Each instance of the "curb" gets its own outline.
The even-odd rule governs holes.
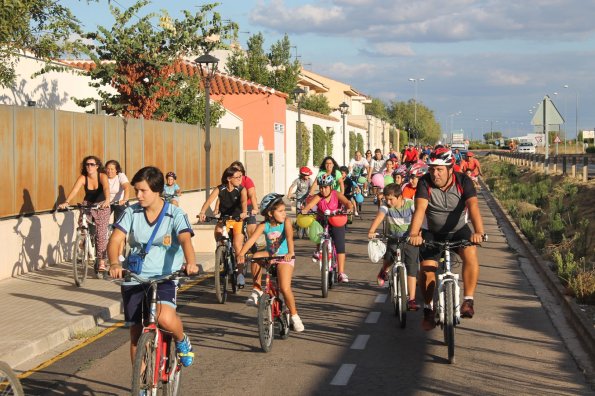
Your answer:
[[[503,207],[500,202],[491,192],[481,179],[482,193],[490,209],[501,218],[505,220],[521,243],[526,253],[526,257],[532,265],[534,269],[549,290],[557,300],[566,320],[574,332],[575,332],[580,343],[583,346],[588,357],[588,361],[574,357],[577,363],[586,375],[592,378],[595,373],[595,330],[592,323],[590,323],[580,311],[575,301],[564,293],[564,289],[557,277],[550,268],[547,261],[544,261],[539,253],[522,232],[515,222]]]

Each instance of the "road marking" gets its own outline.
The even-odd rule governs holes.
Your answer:
[[[377,323],[379,319],[381,313],[379,312],[370,312],[367,317],[365,321],[365,323]]]
[[[375,303],[385,303],[387,299],[388,295],[386,294],[380,294],[376,296]]]
[[[353,349],[357,350],[361,350],[365,349],[367,343],[370,337],[370,335],[358,335],[354,341],[350,348]]]
[[[124,320],[116,323],[97,334],[85,340],[79,344],[40,364],[34,368],[18,375],[18,379],[24,379],[41,370],[55,363],[82,348],[92,343],[119,328],[123,327],[125,324]],[[182,293],[191,287],[201,283],[213,277],[211,274],[198,279],[186,282],[178,291],[178,293]]]
[[[343,364],[340,368],[335,376],[329,385],[345,386],[348,382],[355,369],[356,365],[354,364]]]

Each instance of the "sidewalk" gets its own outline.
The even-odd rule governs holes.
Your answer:
[[[3,306],[0,327],[2,336],[0,340],[0,360],[8,363],[11,367],[15,367],[39,355],[47,352],[69,340],[105,322],[113,319],[121,313],[120,286],[112,282],[96,279],[90,274],[82,287],[76,287],[72,277],[72,268],[68,262],[36,272],[10,279],[0,281],[0,300]],[[201,275],[211,271],[214,265],[214,253],[199,253],[196,255]]]

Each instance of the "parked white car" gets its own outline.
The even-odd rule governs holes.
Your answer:
[[[530,142],[523,142],[518,145],[517,150],[520,153],[535,154],[536,152],[536,150],[534,144]]]

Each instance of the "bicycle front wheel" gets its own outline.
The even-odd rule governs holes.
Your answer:
[[[397,269],[396,276],[397,280],[396,287],[397,292],[395,297],[397,301],[396,302],[398,313],[398,317],[400,324],[401,329],[406,327],[407,294],[406,289],[406,276],[404,268],[400,265]]]
[[[181,371],[180,363],[179,362],[175,342],[172,336],[168,344],[168,350],[167,373],[168,381],[164,384],[163,395],[166,396],[176,396],[179,394]]]
[[[258,310],[258,328],[260,344],[264,352],[271,352],[274,336],[274,322],[272,312],[271,298],[268,294],[264,293],[259,297]]]
[[[133,367],[132,376],[132,386],[131,395],[140,395],[151,394],[152,391],[156,386],[158,382],[155,374],[156,356],[155,333],[151,331],[142,334],[138,341]]]
[[[215,294],[217,300],[220,304],[224,304],[226,302],[227,294],[227,274],[228,272],[226,266],[226,246],[219,246],[216,250],[214,273]]]
[[[322,247],[321,258],[321,289],[323,298],[328,298],[329,280],[329,247],[327,243],[323,243]]]
[[[12,369],[5,362],[0,362],[0,394],[3,395],[20,396],[24,396],[24,392],[20,383],[16,375]]]
[[[74,246],[72,262],[73,266],[73,275],[75,283],[78,287],[82,286],[87,276],[89,252],[89,244],[87,238],[82,234],[78,231]]]
[[[446,282],[444,286],[445,319],[444,330],[444,340],[448,348],[448,359],[451,364],[455,363],[455,335],[454,312],[454,284],[451,282]]]

